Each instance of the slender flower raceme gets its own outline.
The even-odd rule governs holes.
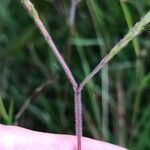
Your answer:
[[[26,8],[30,15],[34,20],[36,24],[40,30],[45,39],[55,55],[57,59],[63,68],[67,76],[73,87],[76,87],[77,85],[77,84],[70,70],[65,61],[59,52],[56,46],[48,32],[44,26],[35,8],[34,9],[34,5],[29,1],[31,0],[21,0],[21,1]]]
[[[102,60],[90,74],[82,81],[80,85],[78,85],[71,72],[69,68],[64,59],[58,50],[51,37],[46,29],[43,24],[40,18],[39,17],[37,12],[30,0],[21,0],[22,3],[25,7],[30,15],[34,20],[37,26],[40,30],[46,41],[51,49],[55,55],[57,59],[61,65],[74,90],[75,98],[75,117],[77,141],[77,149],[80,150],[81,150],[81,146],[82,128],[82,113],[81,96],[81,92],[87,82],[92,79],[92,78],[105,64],[109,62],[110,58],[111,59],[124,47],[135,37],[139,34],[150,21],[150,11],[127,33],[122,40],[119,41],[112,49]],[[72,7],[71,11],[72,13],[70,17],[70,23],[72,24],[74,23],[76,8],[76,3],[73,2],[79,2],[76,0],[72,0]]]
[[[124,47],[135,37],[142,32],[145,27],[149,22],[150,24],[150,11],[140,20],[142,21],[137,22],[134,27],[130,30],[129,31],[124,37],[124,38],[119,41],[111,50],[100,62],[92,72],[82,81],[80,85],[82,89],[86,83],[93,78],[94,75],[106,64]]]

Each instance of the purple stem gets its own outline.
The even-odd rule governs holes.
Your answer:
[[[75,114],[76,128],[76,132],[77,140],[78,150],[81,150],[81,144],[82,130],[82,108],[81,95],[81,91],[80,87],[78,87],[74,90],[75,94]]]

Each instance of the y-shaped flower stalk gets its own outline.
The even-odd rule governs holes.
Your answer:
[[[27,10],[32,18],[33,18],[36,24],[40,30],[45,39],[55,55],[57,59],[63,68],[66,74],[66,75],[70,82],[74,90],[75,96],[75,106],[76,130],[78,150],[81,150],[81,146],[82,128],[82,119],[81,100],[81,91],[84,87],[85,85],[105,64],[109,62],[110,58],[111,59],[124,47],[135,37],[139,34],[150,21],[150,10],[141,20],[141,21],[136,24],[125,36],[121,41],[116,44],[108,54],[102,60],[92,72],[82,81],[80,85],[78,85],[71,72],[65,61],[60,53],[57,48],[48,32],[44,26],[38,15],[38,14],[30,0],[21,0],[23,4],[27,9]],[[72,16],[70,20],[71,24],[72,22]],[[74,16],[73,19],[74,21]]]

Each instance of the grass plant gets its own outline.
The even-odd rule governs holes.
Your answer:
[[[145,54],[150,46],[148,29],[150,21],[149,1],[143,1],[138,4],[138,0],[126,2],[122,0],[118,1],[100,2],[96,0],[92,1],[83,1],[73,0],[69,3],[66,1],[61,2],[53,1],[34,2],[41,13],[39,15],[30,0],[20,0],[36,24],[53,53],[49,53],[44,43],[45,43],[30,20],[25,13],[19,14],[18,11],[23,11],[22,7],[10,0],[6,1],[2,0],[4,7],[0,7],[0,17],[2,24],[0,24],[0,49],[1,69],[2,76],[0,81],[5,81],[0,88],[0,96],[3,96],[0,100],[0,117],[2,123],[13,124],[17,115],[22,105],[27,104],[23,112],[27,111],[27,113],[22,113],[17,120],[24,120],[31,121],[31,127],[34,123],[27,118],[34,118],[35,123],[51,132],[60,132],[72,134],[73,130],[72,125],[75,122],[75,128],[77,137],[77,144],[78,150],[81,150],[82,144],[82,132],[86,135],[95,138],[107,141],[134,149],[145,149],[148,145],[149,122],[145,122],[149,116],[149,106],[143,103],[142,98],[148,100],[149,96],[143,94],[149,87],[149,79],[148,60]],[[40,92],[38,96],[34,95],[39,86],[43,79],[47,81],[54,80],[54,87],[49,89],[48,95],[44,95],[45,91]],[[71,100],[72,96],[72,91],[65,79],[62,75],[60,65],[66,75],[67,79],[71,85],[74,93],[75,113],[75,121],[70,113],[74,106]],[[8,10],[11,3],[15,4],[16,9],[12,11],[20,17],[16,20]],[[15,70],[23,70],[17,75],[10,76],[12,70],[18,72]],[[27,101],[26,95],[30,95],[31,88],[33,92],[31,95],[33,101]],[[122,35],[127,32],[122,30],[127,25],[129,30],[127,34],[122,38]],[[21,36],[17,36],[17,27],[23,32]],[[132,7],[138,12],[139,16],[135,13],[131,11],[130,7]],[[132,46],[128,43],[132,41],[134,52],[132,55]],[[141,15],[143,16],[140,21],[134,25]],[[102,74],[93,78],[100,70]],[[125,24],[119,18],[125,18]],[[97,66],[94,68],[97,60],[100,60]],[[5,34],[10,35],[6,41]],[[83,126],[81,122],[86,123],[87,127]],[[138,38],[136,37],[144,31],[144,33]],[[28,74],[35,78],[29,79]],[[6,31],[4,27],[9,28],[10,31]],[[25,48],[28,51],[20,51]],[[15,61],[11,58],[13,54]],[[123,60],[127,61],[127,63],[121,62]],[[120,130],[122,126],[125,131]],[[66,53],[68,57],[64,54],[63,49]],[[50,10],[47,4],[51,6]],[[81,100],[81,92],[82,94],[82,103]],[[112,17],[109,16],[112,12]],[[113,48],[114,43],[117,43]],[[135,85],[133,80],[135,78]],[[59,62],[60,66],[56,63]],[[28,24],[32,25],[26,26]],[[34,128],[39,129],[39,127]]]

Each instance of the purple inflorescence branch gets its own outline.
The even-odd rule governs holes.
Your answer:
[[[66,75],[68,78],[73,87],[77,87],[77,84],[69,68],[64,59],[59,52],[55,44],[50,35],[44,26],[40,18],[39,17],[39,16],[32,3],[28,0],[22,0],[22,2],[27,9],[27,10],[29,13],[31,17],[33,17],[34,20],[36,24],[40,30],[45,39],[55,55],[57,59],[63,68],[66,74]]]

